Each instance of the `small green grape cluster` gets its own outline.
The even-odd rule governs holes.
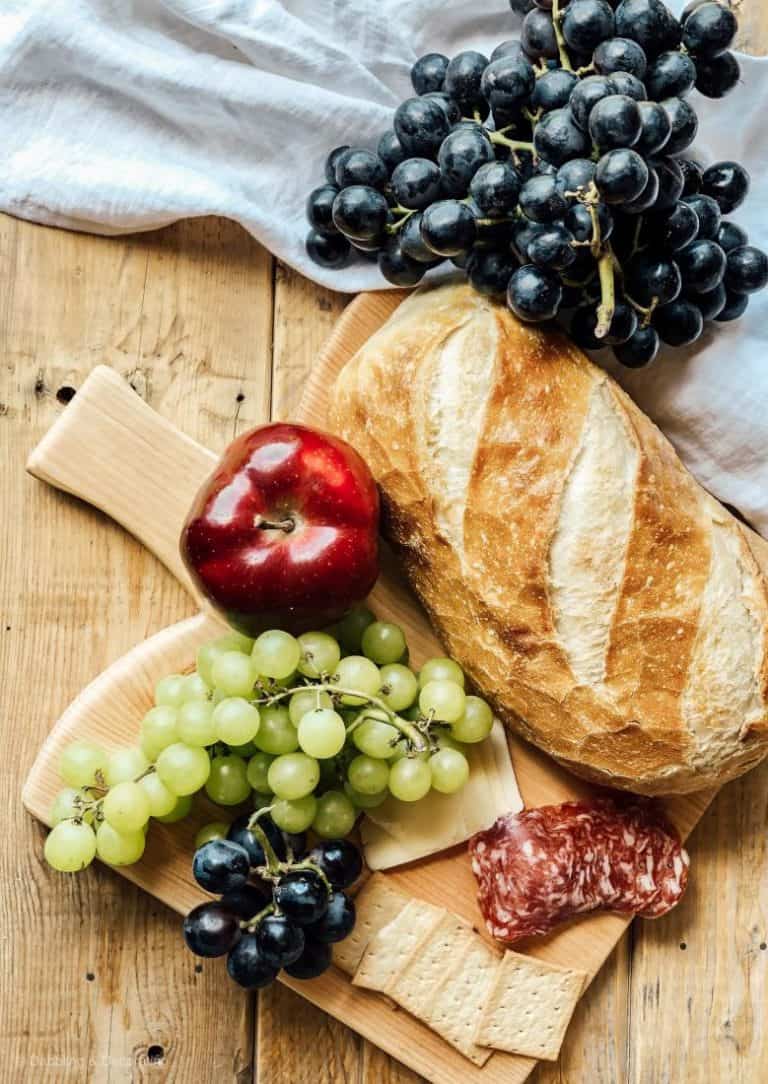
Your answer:
[[[46,841],[45,858],[54,869],[69,872],[85,868],[96,856],[111,865],[131,865],[142,856],[150,818],[169,824],[186,816],[199,789],[221,807],[237,806],[253,796],[258,809],[268,808],[276,827],[286,833],[313,831],[322,838],[342,838],[351,831],[360,812],[377,807],[390,795],[403,802],[419,801],[432,789],[449,795],[463,788],[471,772],[464,746],[485,740],[494,720],[485,700],[465,693],[463,671],[451,658],[431,658],[417,674],[408,664],[408,647],[401,627],[378,619],[365,607],[356,607],[332,630],[293,635],[278,629],[263,632],[255,641],[234,631],[200,647],[194,673],[166,675],[155,687],[155,703],[141,721],[139,745],[108,752],[88,742],[75,742],[63,751],[59,769],[67,787],[57,795],[51,814],[53,828]],[[209,826],[217,836],[227,828],[224,822]]]

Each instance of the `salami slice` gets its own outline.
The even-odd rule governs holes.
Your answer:
[[[637,800],[622,805],[605,796],[586,801],[576,801],[509,814],[498,819],[492,827],[473,836],[469,844],[472,867],[479,886],[478,901],[490,933],[497,939],[511,943],[530,936],[547,934],[559,924],[579,914],[601,909],[656,918],[674,907],[685,891],[690,860],[675,830],[652,802]]]

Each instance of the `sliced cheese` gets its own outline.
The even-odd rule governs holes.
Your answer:
[[[479,831],[488,828],[501,814],[518,812],[523,806],[503,726],[497,719],[487,740],[467,748],[470,776],[466,786],[457,794],[445,795],[432,791],[426,798],[414,803],[400,802],[390,797],[379,807],[368,812],[361,825],[361,835],[367,864],[372,870],[386,869],[425,857],[461,843]]]

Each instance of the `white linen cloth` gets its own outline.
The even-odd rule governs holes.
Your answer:
[[[505,0],[194,0],[6,0],[0,9],[0,210],[36,221],[105,235],[151,229],[187,217],[215,214],[237,220],[278,256],[319,283],[352,292],[386,286],[373,263],[358,262],[341,272],[324,271],[309,261],[304,250],[306,194],[323,180],[323,161],[330,148],[342,143],[373,146],[390,123],[394,107],[410,93],[409,68],[420,54],[477,48],[488,54],[499,41],[519,35],[520,22]],[[648,371],[626,372],[606,357],[606,364],[673,441],[690,469],[712,493],[736,506],[757,529],[768,535],[768,291],[755,297],[742,321],[717,326],[689,350],[668,350]],[[743,82],[727,99],[717,103],[693,96],[702,121],[695,155],[704,162],[733,157],[749,167],[753,184],[747,204],[734,214],[756,244],[768,249],[768,61],[742,57]]]

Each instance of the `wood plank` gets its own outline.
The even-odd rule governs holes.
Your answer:
[[[136,238],[106,241],[0,217],[0,263],[10,270],[0,302],[0,454],[4,515],[0,532],[1,668],[13,677],[0,690],[0,716],[6,752],[3,773],[6,794],[13,795],[52,723],[81,687],[126,649],[194,608],[182,588],[147,551],[97,512],[24,475],[24,460],[94,364],[106,361],[130,379],[137,391],[161,412],[182,420],[187,431],[213,447],[223,447],[237,428],[265,417],[271,331],[271,258],[241,230],[230,223],[204,220]],[[233,988],[219,967],[199,963],[181,947],[177,916],[100,864],[74,878],[52,873],[42,861],[43,830],[14,801],[5,802],[0,860],[0,901],[10,937],[4,938],[0,990],[4,1010],[0,1039],[0,1075],[7,1080],[85,1081],[250,1080],[254,1040],[251,1001]]]

